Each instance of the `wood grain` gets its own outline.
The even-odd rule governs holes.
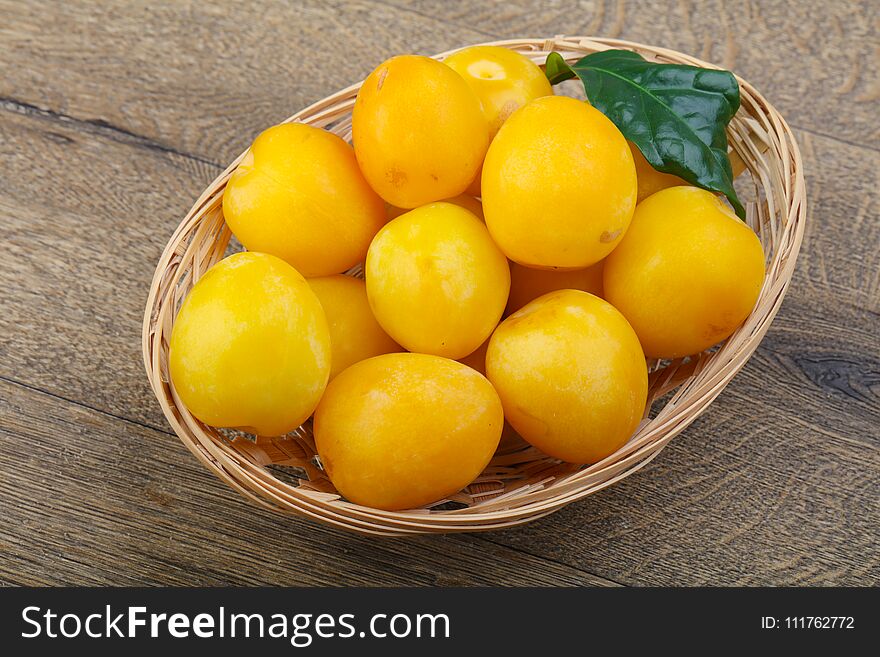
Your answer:
[[[826,374],[809,380],[809,369],[787,355],[802,330],[788,305],[757,354],[706,413],[661,453],[648,470],[561,512],[548,522],[567,531],[550,533],[540,523],[500,535],[505,543],[598,573],[622,583],[645,585],[876,585],[880,580],[878,529],[880,525],[880,455],[878,448],[880,365],[876,357],[852,352],[846,342],[835,343],[833,330],[813,335],[798,354],[818,362]],[[876,345],[876,331],[868,338]],[[785,390],[796,384],[797,393]]]
[[[9,63],[0,81],[0,97],[140,135],[153,143],[225,164],[245,148],[259,132],[306,105],[365,77],[374,66],[392,54],[412,51],[426,54],[485,39],[479,32],[411,14],[378,2],[265,2],[258,11],[246,3],[135,3],[117,0],[95,4],[52,2],[49,13],[40,5],[0,0],[0,61]]]
[[[614,585],[590,574],[472,536],[435,537],[431,540],[376,540],[334,530],[312,522],[259,510],[232,493],[193,459],[176,438],[0,380],[0,498],[9,500],[0,516],[0,579],[14,584],[169,585],[433,585]]]
[[[880,149],[880,132],[875,119],[877,102],[880,98],[880,44],[877,5],[873,0],[846,2],[767,0],[688,0],[666,1],[596,0],[589,2],[546,3],[535,0],[507,0],[502,3],[477,3],[464,0],[445,2],[441,11],[432,0],[389,0],[395,5],[419,15],[436,16],[455,26],[477,29],[490,38],[516,38],[524,36],[600,35],[659,45],[689,53],[734,70],[771,98],[774,104],[794,126]]]
[[[425,0],[330,2],[319,0],[263,3],[259,12],[246,3],[134,3],[126,1],[24,3],[0,0],[0,60],[7,64],[0,82],[1,98],[141,136],[152,143],[225,165],[259,132],[302,107],[360,79],[386,57],[403,52],[432,53],[493,38],[571,34],[615,36],[679,49],[735,69],[768,95],[795,126],[880,149],[875,107],[880,94],[876,5],[872,0],[847,3],[726,1],[688,2],[601,0],[573,3],[551,3],[523,0],[500,3],[477,3],[465,0],[439,3]]]
[[[53,3],[42,7],[0,2],[0,217],[6,256],[0,260],[0,458],[0,579],[6,583],[219,584],[862,584],[880,584],[878,494],[880,490],[880,218],[876,196],[880,163],[871,102],[877,58],[845,68],[877,43],[869,3],[788,5],[745,1],[742,15],[723,4],[588,2],[571,9],[509,1],[488,11],[473,3],[307,3],[270,7],[258,21],[234,6],[205,4]],[[386,55],[403,51],[430,52],[495,36],[617,30],[620,35],[688,50],[722,63],[733,52],[735,70],[757,83],[797,126],[805,155],[811,213],[798,270],[779,317],[755,356],[708,412],[640,474],[526,528],[499,534],[376,541],[253,508],[203,470],[170,433],[145,381],[139,354],[141,313],[153,267],[169,234],[203,187],[261,128],[360,76]]]
[[[157,427],[167,427],[146,381],[140,353],[139,334],[149,284],[163,245],[201,188],[219,171],[213,167],[184,157],[149,148],[96,131],[84,132],[80,126],[41,115],[29,116],[5,112],[0,123],[0,153],[4,168],[4,183],[0,188],[0,207],[8,256],[0,261],[0,283],[6,291],[0,301],[0,375]]]

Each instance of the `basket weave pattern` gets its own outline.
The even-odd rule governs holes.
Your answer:
[[[741,164],[746,172],[736,183],[743,197],[755,199],[747,203],[747,222],[759,234],[767,259],[766,277],[755,309],[744,323],[720,348],[684,359],[648,363],[650,376],[646,416],[629,442],[605,460],[589,466],[570,465],[548,457],[517,438],[503,441],[491,463],[474,483],[452,497],[429,508],[404,511],[383,511],[349,503],[339,496],[319,465],[309,422],[291,434],[278,438],[250,437],[209,427],[196,420],[182,404],[168,376],[168,345],[174,319],[184,297],[206,270],[225,256],[231,234],[222,216],[221,199],[228,177],[244,156],[244,152],[205,190],[173,234],[158,263],[149,294],[143,326],[143,354],[149,381],[171,426],[186,446],[221,479],[256,503],[272,509],[304,515],[363,533],[389,535],[500,529],[536,519],[610,485],[644,467],[679,433],[704,411],[754,352],[776,313],[790,281],[803,235],[806,210],[802,160],[791,130],[775,109],[746,81],[739,79],[743,104],[727,130],[735,168]],[[614,39],[560,37],[493,42],[517,51],[541,65],[550,51],[557,51],[570,63],[592,52],[615,48],[631,49],[652,60],[708,67],[712,65],[678,52]],[[326,98],[287,119],[326,128],[350,141],[352,109],[359,83]],[[358,267],[349,274],[362,276]]]

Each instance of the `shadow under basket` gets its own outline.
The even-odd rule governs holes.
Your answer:
[[[806,209],[802,159],[792,133],[782,116],[747,82],[738,78],[743,103],[727,129],[733,160],[744,167],[736,185],[747,207],[747,222],[761,238],[767,264],[764,283],[754,311],[731,337],[713,350],[675,361],[650,361],[647,414],[628,443],[601,462],[587,466],[570,465],[546,456],[515,437],[503,440],[490,464],[474,483],[450,498],[424,509],[385,511],[353,504],[340,497],[323,471],[315,451],[310,421],[288,436],[267,439],[209,427],[196,420],[183,405],[168,377],[169,338],[180,303],[198,279],[226,254],[231,234],[223,219],[221,201],[226,182],[244,153],[210,184],[175,231],[159,261],[149,293],[143,327],[143,354],[148,378],[167,419],[185,445],[220,478],[254,502],[274,510],[306,516],[362,533],[387,535],[494,530],[528,522],[611,485],[645,466],[710,404],[754,352],[780,306],[790,280],[804,232]],[[560,37],[493,42],[521,53],[541,65],[552,50],[560,53],[569,63],[594,52],[615,48],[631,49],[651,60],[708,67],[712,65],[678,52],[614,39]],[[351,141],[351,112],[360,84],[344,89],[287,119],[325,128]]]

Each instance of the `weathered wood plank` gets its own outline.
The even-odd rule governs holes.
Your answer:
[[[782,582],[853,583],[872,581],[870,536],[877,527],[876,509],[861,508],[877,485],[878,378],[876,297],[862,284],[863,264],[875,262],[877,239],[859,239],[839,219],[864,206],[861,183],[849,172],[857,154],[870,164],[873,154],[818,137],[809,142],[807,157],[824,161],[824,171],[808,166],[815,181],[836,180],[834,191],[819,184],[813,214],[824,218],[805,245],[805,262],[777,321],[757,355],[710,410],[643,473],[527,529],[489,536],[488,540],[555,559],[622,583]],[[207,165],[96,133],[88,134],[52,118],[6,114],[0,123],[10,184],[0,191],[0,216],[8,231],[11,256],[0,263],[0,340],[0,374],[132,420],[165,427],[145,382],[138,354],[141,306],[154,261],[177,217],[214,171]],[[201,513],[226,519],[228,529],[257,514],[250,541],[290,521],[311,541],[367,546],[339,532],[254,511],[202,470],[171,436],[124,424],[61,402],[35,404],[27,395],[5,421],[19,427],[9,449],[26,454],[29,441],[43,445],[26,476],[37,482],[20,507],[16,522],[40,525],[16,546],[19,568],[63,562],[69,581],[83,581],[91,552],[115,542],[117,507],[87,511],[65,501],[69,495],[86,497],[103,484],[101,499],[123,497],[127,506],[148,507],[167,498],[194,500]],[[165,550],[172,535],[191,552],[217,539],[201,530],[195,515],[149,518],[164,534],[146,536],[127,557],[132,565],[150,546]],[[233,575],[239,552],[203,571],[196,565],[149,565],[141,581],[220,581]],[[41,543],[39,555],[25,549],[68,514],[72,523],[97,525],[79,556],[64,556],[57,544]],[[459,554],[459,538],[416,540],[415,549]],[[127,435],[157,448],[143,457],[133,456]],[[776,503],[785,529],[757,521]],[[309,582],[332,581],[326,565],[314,565]],[[85,448],[81,438],[94,430],[109,434]],[[823,558],[808,567],[795,556],[813,551]],[[65,497],[60,501],[39,492],[52,483]],[[46,179],[57,181],[39,198],[31,192]],[[123,530],[132,533],[144,519],[138,515]],[[865,230],[877,229],[872,215],[864,215]],[[748,526],[732,540],[724,532]],[[645,555],[664,553],[662,564]],[[742,554],[761,555],[747,564]],[[134,582],[117,573],[115,582]],[[806,526],[807,539],[795,534]]]
[[[0,299],[0,374],[121,416],[162,428],[167,426],[146,382],[140,351],[140,324],[153,271],[164,244],[200,189],[219,172],[211,166],[191,159],[120,141],[99,131],[83,132],[79,125],[43,116],[24,116],[3,111],[0,121],[0,158],[3,162],[3,183],[0,187],[0,213],[6,257],[0,259],[0,284],[5,290]]]
[[[791,354],[804,329],[787,304],[788,314],[783,314],[753,360],[706,412],[641,472],[539,523],[496,536],[505,543],[595,572],[627,585],[877,585],[880,581],[880,362],[875,354],[854,353],[847,334],[836,343],[831,334],[814,335],[803,342],[796,358]],[[810,367],[798,359],[811,359],[826,374],[809,379]]]
[[[0,96],[86,120],[108,123],[163,145],[225,164],[246,147],[256,134],[301,108],[361,79],[387,56],[411,51],[427,53],[485,39],[478,31],[448,25],[431,18],[418,17],[378,2],[327,3],[322,0],[265,5],[258,10],[246,3],[174,3],[148,4],[109,0],[99,5],[55,2],[47,12],[44,6],[0,0],[0,62],[4,62],[4,74],[0,80]]]
[[[331,583],[336,584],[603,583],[588,572],[626,584],[877,584],[880,403],[880,225],[876,195],[880,157],[871,104],[877,100],[876,31],[867,3],[678,3],[584,3],[580,25],[558,6],[513,1],[486,11],[474,3],[360,2],[330,7],[314,2],[276,8],[259,21],[231,6],[106,3],[97,23],[91,7],[68,3],[36,6],[0,1],[0,96],[15,99],[0,102],[0,216],[6,253],[0,264],[0,377],[48,391],[56,398],[0,381],[0,496],[11,510],[0,521],[0,580],[9,583]],[[213,478],[170,435],[146,384],[139,356],[140,317],[154,263],[171,230],[207,182],[259,130],[327,92],[352,82],[388,54],[410,50],[427,53],[496,36],[541,35],[591,31],[668,45],[730,65],[765,91],[793,123],[834,138],[798,132],[805,152],[811,215],[796,277],[781,314],[756,355],[710,410],[640,474],[527,528],[483,537],[437,537],[405,541],[375,541],[253,509]]]
[[[137,3],[109,0],[100,4],[59,2],[33,4],[0,0],[0,60],[4,65],[0,97],[137,134],[157,144],[224,164],[241,151],[256,133],[302,107],[360,79],[387,56],[407,52],[430,53],[494,38],[587,34],[615,36],[677,48],[734,68],[764,91],[795,125],[857,143],[880,147],[874,109],[880,91],[876,52],[877,30],[872,0],[847,3],[803,2],[687,2],[600,0],[569,5],[522,0],[500,3],[406,1],[329,3],[317,0],[271,4],[257,12],[247,3]]]
[[[588,573],[472,536],[429,537],[415,540],[373,539],[339,531],[305,520],[276,514],[253,507],[201,467],[174,437],[118,419],[0,380],[0,496],[4,501],[0,522],[0,581],[23,585],[361,585],[614,585]]]
[[[502,3],[477,3],[461,0],[439,3],[428,0],[390,0],[391,3],[421,16],[431,16],[455,26],[477,29],[493,38],[544,37],[558,34],[607,36],[667,47],[691,54],[733,70],[756,85],[793,125],[876,149],[880,147],[880,132],[875,119],[875,108],[880,97],[880,67],[877,10],[874,0],[843,2],[768,0],[681,0],[672,3],[665,0],[598,0],[580,3],[548,3],[535,0],[509,0]]]
[[[808,194],[808,218],[805,237],[793,283],[795,293],[821,303],[826,317],[832,317],[840,304],[847,304],[878,314],[880,310],[880,200],[876,192],[880,178],[880,173],[875,164],[878,160],[874,154],[863,149],[835,144],[831,141],[799,130],[797,137],[803,153]]]
[[[0,283],[7,292],[0,300],[0,374],[117,415],[161,428],[166,426],[146,384],[139,356],[139,336],[142,308],[154,266],[165,240],[194,197],[216,172],[210,165],[109,137],[101,132],[81,133],[79,125],[45,117],[4,113],[0,122],[0,152],[5,163],[5,183],[0,190],[0,209],[9,256],[0,262]],[[804,309],[800,330],[777,349],[807,356],[800,343],[808,335],[814,345],[852,342],[851,353],[876,354],[880,231],[876,204],[858,172],[862,167],[880,169],[880,155],[817,137],[805,140],[812,213],[796,279],[782,312],[783,318],[796,303]],[[829,413],[825,400],[802,394],[800,401],[817,418]],[[755,382],[758,395],[773,397],[783,382]],[[846,308],[863,310],[844,322],[837,319]],[[798,391],[807,374],[787,386]],[[859,233],[850,229],[858,219]],[[712,412],[725,412],[718,404]],[[835,412],[849,412],[844,405]]]

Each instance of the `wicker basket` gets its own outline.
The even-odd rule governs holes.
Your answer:
[[[801,157],[790,128],[773,107],[748,83],[740,79],[742,106],[728,128],[735,166],[746,171],[736,183],[747,204],[747,220],[760,237],[768,260],[767,273],[755,310],[739,329],[719,348],[685,359],[649,363],[648,411],[631,440],[613,455],[591,466],[576,466],[551,459],[518,439],[502,443],[488,467],[472,485],[450,498],[428,508],[391,512],[351,504],[340,497],[319,466],[309,423],[286,437],[255,438],[206,426],[194,418],[182,404],[168,377],[168,343],[174,319],[183,298],[205,271],[224,256],[232,235],[224,222],[220,200],[229,175],[245,154],[240,155],[203,193],[172,236],[158,264],[147,301],[143,331],[143,354],[149,381],[170,424],[187,447],[224,481],[253,501],[268,508],[303,515],[363,533],[389,535],[500,529],[539,518],[629,476],[650,462],[668,442],[703,412],[753,353],[775,316],[791,279],[804,231],[805,191]],[[568,37],[529,39],[494,42],[520,52],[542,65],[548,53],[556,50],[568,61],[609,48],[633,49],[649,59],[709,67],[705,62],[677,52],[619,40]],[[351,86],[301,111],[288,119],[327,128],[350,141],[351,111],[360,85]]]

